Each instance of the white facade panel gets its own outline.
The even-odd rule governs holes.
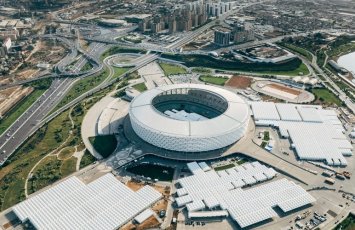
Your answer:
[[[209,151],[222,148],[232,144],[244,136],[249,123],[250,113],[249,108],[245,101],[236,94],[221,88],[211,86],[194,84],[183,84],[179,85],[173,85],[163,86],[156,88],[152,91],[148,91],[135,98],[131,103],[129,112],[132,128],[139,137],[151,144],[158,147],[170,150],[184,152],[200,152]],[[184,121],[171,118],[161,113],[153,106],[152,102],[154,98],[167,90],[171,90],[182,93],[188,90],[200,90],[204,92],[208,92],[221,98],[228,103],[227,109],[220,115],[211,119],[196,121]]]

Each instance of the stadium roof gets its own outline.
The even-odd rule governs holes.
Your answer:
[[[181,84],[177,85],[166,85],[146,91],[137,97],[131,102],[130,109],[130,116],[133,116],[146,127],[147,127],[158,132],[173,136],[186,136],[205,137],[214,136],[229,132],[236,129],[236,127],[243,126],[245,122],[247,122],[250,116],[249,107],[243,99],[236,94],[227,90],[213,86],[198,84]],[[208,91],[212,93],[217,94],[224,98],[228,103],[228,108],[224,113],[214,118],[200,121],[184,121],[170,118],[159,112],[152,104],[152,100],[161,93],[173,89],[182,89],[180,88],[189,89],[196,89]]]
[[[111,174],[107,174],[86,185],[76,177],[72,177],[20,203],[13,208],[14,212],[22,222],[28,220],[33,224],[36,229],[60,230],[71,229],[100,230],[117,229],[142,211],[147,208],[161,198],[161,194],[148,185],[135,192],[130,189],[120,182]]]

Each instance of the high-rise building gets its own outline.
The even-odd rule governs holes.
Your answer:
[[[244,25],[242,25],[236,24],[234,28],[232,33],[233,41],[236,43],[241,43],[254,40],[254,33],[252,29],[246,29]]]
[[[169,29],[169,33],[175,33],[177,30],[177,23],[175,17],[176,16],[172,16],[170,17],[169,18],[169,23],[168,27]]]
[[[226,46],[230,44],[231,36],[231,30],[223,27],[222,27],[215,29],[214,34],[214,43],[220,46]]]

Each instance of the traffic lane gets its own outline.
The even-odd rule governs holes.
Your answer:
[[[24,116],[24,123],[19,126],[15,125],[15,132],[12,136],[7,138],[6,142],[1,149],[1,153],[0,160],[2,160],[9,156],[15,150],[27,137],[31,132],[32,128],[38,124],[47,114],[51,110],[53,105],[57,104],[61,98],[61,94],[55,95],[53,99],[49,99],[42,104],[35,108],[33,108],[33,114]],[[50,91],[48,95],[52,95],[67,88],[71,83],[72,81],[65,80],[63,84],[59,87],[57,87]],[[3,153],[4,149],[6,154]]]
[[[49,110],[53,107],[45,105],[44,109],[43,108],[37,112],[37,118],[36,116],[32,118],[21,127],[21,132],[17,132],[11,139],[9,139],[3,149],[9,153],[6,155],[9,155],[20,145],[24,142],[31,133],[34,127],[40,122],[44,115],[40,113],[48,114],[47,113],[51,111]],[[50,105],[52,105],[56,103],[54,102],[59,102],[59,98],[55,101],[51,101]],[[2,158],[7,158],[4,156],[2,156]]]
[[[0,138],[0,147],[4,142],[4,137],[6,140],[6,136],[10,135],[14,132],[12,131],[16,131],[19,125],[20,124],[24,122],[29,116],[31,111],[32,110],[36,109],[41,103],[39,102],[43,99],[43,95],[41,95],[35,102],[35,103],[26,110],[3,134]],[[54,90],[58,85],[58,80],[54,80],[52,85]],[[45,92],[47,92],[51,91],[51,87],[50,89]]]
[[[44,118],[47,113],[49,113],[53,106],[58,103],[65,94],[66,89],[70,88],[71,81],[67,84],[69,85],[63,84],[63,86],[58,85],[62,81],[60,80],[54,82],[48,91],[47,95],[51,95],[59,89],[61,93],[55,97],[56,100],[53,99],[45,100],[44,103],[37,103],[32,107],[30,111],[34,112],[34,116],[29,115],[25,114],[23,117],[23,120],[19,120],[19,126],[15,125],[14,127],[15,133],[11,137],[11,139],[6,140],[6,136],[4,142],[6,142],[2,148],[0,152],[0,160],[2,161],[10,156],[14,150],[24,142],[36,127],[37,124]],[[105,45],[99,45],[91,50],[90,51],[92,54],[96,54],[102,52]],[[6,154],[1,154],[5,149]],[[18,130],[21,130],[21,133],[17,133]]]

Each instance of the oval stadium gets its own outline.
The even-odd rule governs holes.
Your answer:
[[[246,102],[236,94],[227,90],[217,87],[199,84],[178,84],[161,86],[147,91],[138,96],[131,102],[129,110],[129,115],[132,127],[135,133],[142,139],[150,144],[164,149],[181,152],[202,152],[214,150],[226,147],[236,142],[244,135],[248,125],[250,116],[249,108]]]

